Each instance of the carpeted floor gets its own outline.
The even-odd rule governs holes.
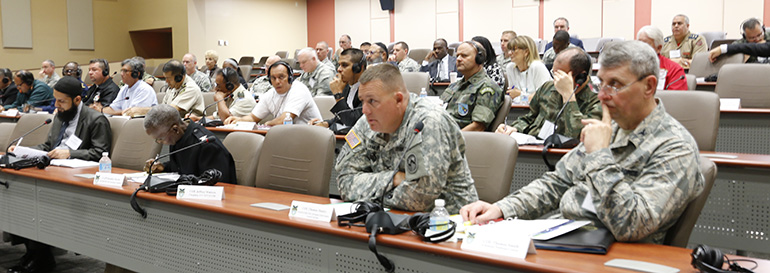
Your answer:
[[[53,272],[70,273],[99,273],[104,272],[105,264],[104,262],[82,255],[76,255],[72,252],[68,252],[55,257],[57,264]],[[8,268],[17,264],[19,258],[24,254],[24,248],[23,244],[12,247],[10,243],[0,243],[0,272],[6,272]],[[62,254],[62,251],[57,252]]]

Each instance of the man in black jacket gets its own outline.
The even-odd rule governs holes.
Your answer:
[[[223,174],[218,182],[236,184],[236,178],[235,165],[232,156],[219,139],[213,138],[216,140],[171,155],[169,161],[164,163],[157,162],[152,166],[153,173],[166,171],[199,176],[208,169],[217,169]],[[160,104],[152,107],[147,113],[144,122],[146,133],[161,144],[170,145],[169,151],[172,152],[200,142],[208,137],[214,137],[213,133],[196,123],[181,119],[176,108],[167,104]],[[152,159],[146,162],[145,169],[149,169]]]
[[[335,115],[331,120],[322,121],[318,119],[312,119],[309,123],[314,125],[331,128],[335,133],[342,134],[346,133],[348,128],[352,127],[362,115],[361,106],[361,102],[358,96],[359,80],[362,73],[366,70],[367,62],[363,52],[359,49],[351,48],[345,50],[340,54],[338,72],[336,76],[330,83],[330,88],[336,101],[334,106],[329,110]]]
[[[711,62],[715,62],[716,58],[723,54],[732,54],[741,53],[746,54],[751,56],[764,57],[770,57],[770,43],[753,43],[731,44],[723,44],[719,46],[721,47],[713,48],[709,53],[709,58]],[[770,61],[770,58],[765,60]]]
[[[0,80],[0,105],[9,105],[14,103],[18,94],[18,90],[13,80],[13,75],[10,69],[6,68],[2,68],[0,71],[0,77],[3,77]]]

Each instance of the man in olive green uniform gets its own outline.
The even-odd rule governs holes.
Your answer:
[[[482,46],[471,44],[473,42],[464,42],[457,49],[457,70],[463,74],[463,79],[451,84],[440,97],[446,105],[447,112],[452,116],[463,131],[482,131],[487,130],[489,125],[493,120],[497,111],[501,105],[503,100],[503,93],[499,86],[488,76],[483,66],[486,54]]]
[[[694,55],[699,52],[707,52],[708,48],[708,45],[704,37],[698,34],[692,34],[689,30],[689,19],[686,15],[680,14],[675,16],[672,22],[672,35],[664,38],[664,43],[661,54],[684,67],[688,68]]]
[[[601,104],[596,93],[592,92],[589,87],[587,77],[591,72],[591,58],[579,48],[575,47],[566,49],[558,54],[553,66],[554,80],[547,82],[540,87],[532,98],[530,104],[530,111],[516,120],[509,126],[502,124],[497,128],[497,133],[511,134],[517,132],[545,138],[553,133],[553,124],[556,124],[556,133],[573,138],[578,138],[583,127],[581,120],[593,118],[598,119],[602,115]],[[582,78],[583,82],[578,88],[574,96],[572,93],[577,81]],[[563,106],[564,110],[558,120],[555,119]],[[551,126],[543,126],[547,123]]]

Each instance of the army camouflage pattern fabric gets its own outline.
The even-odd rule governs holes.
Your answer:
[[[681,44],[677,45],[676,39],[672,36],[668,36],[664,38],[664,44],[662,49],[660,53],[666,57],[670,59],[670,50],[680,50],[680,54],[681,58],[688,59],[692,59],[695,54],[699,52],[708,52],[708,45],[704,37],[698,34],[693,34],[688,32],[685,38]]]
[[[601,119],[602,112],[601,107],[601,103],[598,98],[597,94],[591,91],[587,84],[582,87],[575,95],[577,101],[568,102],[558,121],[554,122],[559,111],[564,105],[562,96],[556,89],[553,81],[548,81],[541,86],[531,98],[530,103],[530,109],[528,113],[520,117],[510,125],[518,130],[516,132],[537,136],[546,120],[553,122],[557,127],[555,132],[572,138],[578,138],[583,127],[580,119]]]
[[[194,73],[190,76],[199,87],[200,88],[202,92],[210,92],[212,87],[212,84],[210,78],[204,73],[196,69]]]
[[[441,94],[440,98],[447,104],[446,111],[453,117],[461,129],[473,122],[480,122],[487,126],[493,121],[496,113],[503,101],[503,94],[502,90],[487,74],[486,70],[482,68],[478,72],[467,79],[453,83]]]
[[[506,68],[508,64],[512,62],[511,58],[507,58],[506,59],[505,54],[501,53],[502,54],[497,55],[496,60],[503,73],[505,77],[507,77]]]
[[[618,241],[646,242],[659,244],[663,243],[667,230],[673,226],[690,201],[700,194],[704,186],[704,179],[699,168],[699,152],[695,141],[685,128],[665,111],[661,102],[633,131],[621,130],[613,120],[611,145],[587,155],[582,143],[568,153],[557,163],[555,171],[546,173],[526,186],[494,204],[502,210],[504,217],[517,217],[525,219],[535,219],[556,209],[559,213],[551,217],[592,221],[595,226],[608,228]],[[580,207],[588,193],[596,213]]]
[[[331,96],[332,94],[329,84],[335,75],[334,70],[319,62],[315,69],[311,72],[303,72],[300,76],[298,80],[307,86],[310,92],[313,97],[318,96]]]
[[[395,133],[389,134],[373,132],[365,118],[359,119],[347,136],[355,135],[361,142],[352,149],[348,141],[341,150],[334,169],[338,172],[337,183],[342,199],[348,201],[379,201],[386,186],[391,193],[386,194],[385,207],[410,211],[431,211],[436,198],[445,199],[447,211],[455,215],[463,205],[479,200],[465,156],[465,144],[463,136],[453,120],[443,109],[427,100],[412,94],[409,101],[402,123]],[[405,173],[405,180],[393,190],[392,175],[395,168]],[[421,120],[424,124],[422,132],[415,135],[413,128]],[[394,166],[402,157],[406,158],[398,166]],[[405,157],[404,148],[410,143]]]
[[[402,61],[398,63],[398,67],[401,73],[408,72],[419,72],[420,67],[421,67],[416,61],[412,59],[407,56]]]
[[[270,82],[266,75],[258,78],[253,82],[250,88],[250,90],[256,97],[265,93],[273,87]]]

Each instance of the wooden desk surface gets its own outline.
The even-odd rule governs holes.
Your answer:
[[[404,233],[400,235],[378,235],[378,244],[420,252],[427,252],[443,256],[508,268],[514,268],[528,271],[549,272],[629,272],[624,270],[603,266],[606,261],[618,258],[652,262],[678,268],[683,272],[695,272],[690,263],[689,249],[658,245],[646,244],[615,243],[607,255],[572,253],[544,250],[538,250],[538,254],[528,256],[523,260],[494,255],[460,250],[460,243],[446,243],[434,244],[422,242],[417,236],[411,233]],[[339,227],[333,222],[326,223],[299,219],[291,219],[286,211],[275,211],[251,207],[251,203],[270,202],[288,205],[294,200],[324,204],[340,202],[339,200],[229,184],[216,184],[225,188],[225,201],[181,201],[161,193],[138,193],[139,198],[161,202],[219,213],[247,219],[353,239],[365,244],[369,239],[364,227]],[[81,173],[94,173],[98,168],[73,169],[58,167],[49,167],[44,170],[31,168],[20,170],[2,169],[4,173],[56,182],[86,188],[129,196],[140,184],[134,182],[119,188],[96,186],[88,179],[72,176]],[[770,260],[752,259],[758,261],[760,269],[770,268]],[[114,168],[114,173],[126,173],[135,171]]]
[[[729,110],[720,110],[721,115],[722,114],[770,114],[770,109],[768,108],[739,108],[741,109]],[[529,105],[526,105],[512,104],[510,109],[520,111],[529,110]]]

